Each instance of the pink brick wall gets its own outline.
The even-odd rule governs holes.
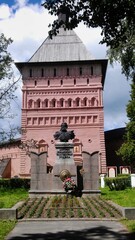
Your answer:
[[[86,151],[91,153],[96,151],[100,151],[100,161],[101,167],[99,171],[106,172],[106,158],[105,153],[104,132],[104,128],[102,90],[102,85],[101,66],[98,64],[93,67],[95,75],[90,75],[89,69],[91,68],[88,65],[82,66],[83,76],[79,76],[78,70],[80,66],[76,65],[70,66],[70,76],[63,76],[63,68],[66,66],[60,67],[58,65],[56,69],[60,77],[52,77],[52,74],[54,67],[48,69],[48,77],[38,78],[39,71],[37,67],[33,67],[33,78],[27,78],[29,69],[25,68],[23,78],[25,78],[23,88],[23,98],[22,121],[22,126],[26,131],[22,137],[22,140],[32,139],[39,141],[43,138],[48,146],[48,163],[54,166],[55,156],[55,147],[53,134],[60,129],[61,122],[67,122],[69,129],[74,130],[76,137],[82,144],[82,151]],[[22,157],[22,172],[29,172],[30,162],[23,152]],[[47,106],[45,102],[45,101],[47,101]]]

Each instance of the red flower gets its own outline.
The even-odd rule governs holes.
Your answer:
[[[75,185],[76,185],[74,180],[68,177],[68,178],[65,179],[63,184],[63,188],[66,189],[71,189],[75,187]]]

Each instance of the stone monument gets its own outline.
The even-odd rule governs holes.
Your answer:
[[[30,154],[31,160],[31,182],[30,189],[29,193],[30,197],[40,196],[55,194],[64,194],[65,192],[63,188],[63,181],[68,177],[73,177],[76,183],[77,177],[77,172],[75,164],[73,157],[73,150],[74,146],[72,142],[67,142],[75,137],[74,131],[67,131],[68,126],[67,123],[63,123],[62,122],[60,131],[57,131],[54,135],[55,140],[59,140],[58,141],[55,145],[56,153],[55,165],[54,163],[53,169],[51,173],[47,173],[47,152],[45,152],[42,145],[42,148],[39,145],[39,149],[40,149],[44,150],[43,151],[37,153],[32,151]]]
[[[31,152],[31,187],[29,193],[31,197],[46,195],[57,194],[64,194],[65,190],[63,187],[63,182],[67,180],[67,178],[74,181],[77,186],[77,168],[74,161],[73,154],[74,145],[71,140],[75,137],[74,131],[67,131],[68,126],[67,123],[62,123],[61,126],[60,131],[58,131],[54,134],[54,138],[56,141],[55,145],[56,153],[56,157],[52,172],[47,172],[47,152],[45,152],[43,146],[38,148],[43,150],[37,153],[35,152]],[[83,194],[100,194],[99,185],[99,152],[90,153],[86,152],[82,152],[83,162],[82,168],[80,173],[81,175],[82,187],[81,189],[75,188]]]
[[[54,135],[55,140],[56,140],[60,141],[55,144],[56,152],[56,160],[53,169],[53,189],[56,190],[61,191],[62,189],[62,180],[67,177],[69,176],[74,178],[74,179],[76,183],[77,177],[77,171],[73,157],[73,152],[74,144],[71,142],[67,142],[75,137],[74,131],[67,131],[68,126],[67,123],[63,123],[62,122],[60,131],[57,131]]]

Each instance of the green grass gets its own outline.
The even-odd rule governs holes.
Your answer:
[[[127,189],[119,191],[110,191],[108,187],[101,189],[102,197],[107,200],[111,200],[121,206],[126,207],[135,207],[135,188],[133,189]]]
[[[4,189],[0,189],[0,208],[10,208],[14,206],[17,202],[24,200],[28,198],[28,190],[26,190],[22,188],[23,189],[7,189],[9,190]]]
[[[120,221],[122,224],[126,226],[129,232],[134,232],[135,234],[135,220],[130,220],[124,219]]]
[[[28,190],[26,190],[22,188],[23,189],[0,189],[0,208],[10,208],[14,206],[17,202],[24,200],[28,198]],[[0,220],[0,240],[4,240],[7,235],[15,226],[17,221],[13,220]]]
[[[10,231],[15,227],[16,223],[16,221],[11,220],[13,221],[9,220],[2,220],[4,221],[0,220],[0,240],[4,240],[5,239],[5,235],[6,237]]]

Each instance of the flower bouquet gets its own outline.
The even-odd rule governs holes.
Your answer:
[[[67,193],[68,191],[69,190],[74,190],[76,186],[75,181],[71,178],[69,177],[65,179],[63,183],[63,188],[64,188]]]

